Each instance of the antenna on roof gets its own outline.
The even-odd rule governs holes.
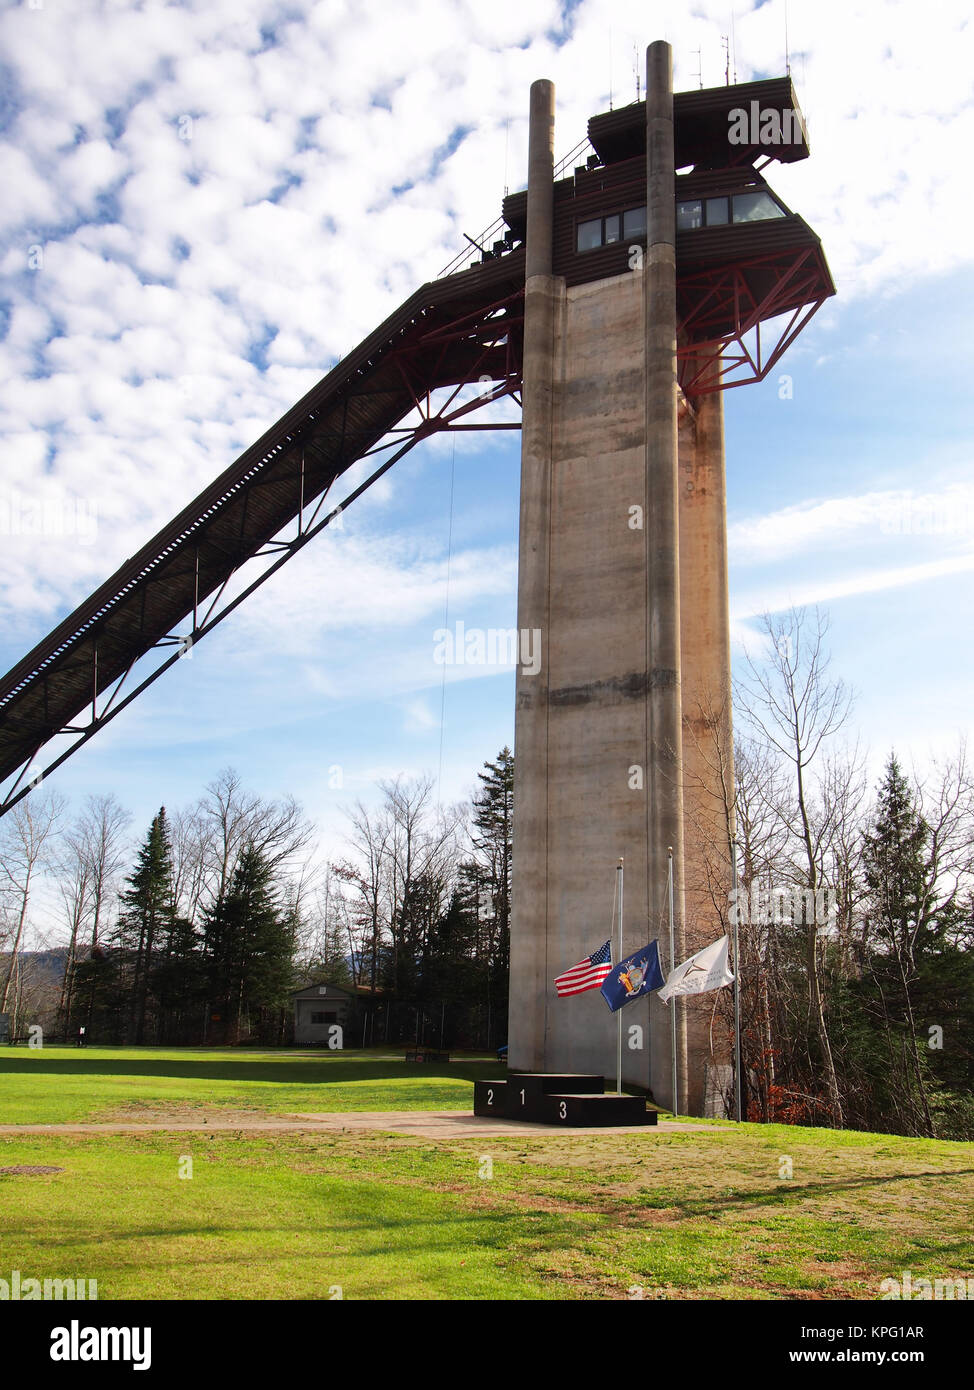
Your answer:
[[[734,58],[734,86],[738,85],[738,12],[731,6],[731,53]]]
[[[728,36],[725,35],[720,37],[725,50],[725,85],[730,86],[730,44]]]
[[[505,158],[504,181],[504,197],[506,198],[509,192],[508,179],[508,163],[509,141],[510,119],[509,117],[505,124]]]
[[[637,44],[633,42],[633,69],[636,81],[636,102],[639,103],[641,94],[640,87],[640,78],[639,55]]]
[[[613,110],[613,80],[612,57],[612,29],[610,24],[609,31],[609,109]]]
[[[784,7],[785,54],[786,70],[786,75],[790,76],[791,68],[790,69],[789,48],[788,19],[788,5],[787,0],[785,0]]]
[[[732,18],[731,33],[733,56],[733,79],[734,85],[737,85],[736,48],[736,13],[732,8]]]
[[[702,48],[698,47],[696,51],[698,59],[698,84],[700,89],[703,90],[702,69]]]

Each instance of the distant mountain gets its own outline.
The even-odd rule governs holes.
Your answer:
[[[59,985],[65,973],[68,952],[67,947],[41,951],[23,951],[19,953],[20,967],[25,973],[29,972],[33,978],[46,984]],[[10,957],[0,952],[0,960],[5,962]]]

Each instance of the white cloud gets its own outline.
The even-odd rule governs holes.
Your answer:
[[[48,0],[40,10],[11,5],[0,16],[0,34],[15,111],[0,138],[2,268],[11,312],[0,350],[0,490],[39,505],[52,496],[98,513],[97,545],[63,532],[5,538],[0,564],[0,617],[33,640],[139,546],[462,245],[497,215],[503,185],[523,186],[528,84],[544,74],[557,83],[559,154],[580,140],[592,112],[634,99],[633,50],[661,33],[674,44],[677,88],[695,87],[698,47],[706,84],[722,82],[727,0],[646,7],[642,0],[581,0],[566,17],[556,0],[417,0],[414,4],[205,0],[145,6],[123,0],[70,7]],[[974,137],[970,84],[974,30],[960,2],[924,10],[863,0],[790,3],[793,73],[811,125],[813,158],[769,173],[769,181],[821,235],[845,303],[970,263],[972,249],[956,188]],[[292,580],[263,590],[234,616],[229,650],[273,638],[322,693],[350,687],[310,649],[325,633],[331,642],[360,625],[438,624],[445,584],[443,550],[388,533],[399,482],[393,473],[368,495],[374,534],[323,539]],[[963,536],[946,537],[947,556],[883,556],[883,517],[892,493],[823,500],[734,524],[731,541],[734,564],[759,565],[829,551],[829,576],[796,575],[796,593],[837,596],[875,585],[922,581],[937,563],[964,565]],[[460,617],[466,604],[498,602],[513,590],[513,549],[494,536],[454,555],[450,589]],[[739,80],[783,71],[783,2],[736,12],[736,67]],[[418,656],[398,653],[394,676],[403,690],[425,679]],[[847,578],[835,578],[835,556],[851,546],[876,546],[870,567],[842,562]],[[28,272],[28,247],[41,243],[44,263]],[[482,446],[476,438],[459,438],[457,457]],[[267,371],[248,359],[264,343]]]
[[[826,604],[974,571],[974,484],[945,480],[939,488],[883,490],[800,503],[763,515],[739,519],[728,527],[729,550],[734,573],[733,619],[737,624],[756,614],[804,605]]]
[[[450,613],[460,617],[476,603],[513,592],[517,563],[514,549],[498,547],[456,551],[448,560],[441,543],[410,535],[387,533],[375,537],[333,531],[327,534],[289,565],[289,582],[260,590],[239,613],[235,629],[242,652],[269,645],[280,655],[308,655],[321,649],[323,634],[340,630],[367,633],[379,643],[385,641],[384,630],[402,631],[424,620],[430,623],[430,654],[433,629],[442,624],[449,566]]]
[[[765,515],[738,520],[727,527],[729,546],[736,564],[749,565],[793,559],[813,550],[818,556],[841,547],[902,544],[902,538],[920,539],[934,536],[938,545],[974,545],[974,484],[952,482],[935,491],[886,490],[800,503]]]
[[[922,563],[886,569],[859,570],[835,577],[821,576],[795,582],[787,587],[777,580],[759,595],[744,593],[735,598],[733,618],[735,622],[767,612],[779,612],[788,608],[821,605],[961,574],[974,572],[974,552]]]
[[[140,411],[112,381],[133,374],[169,384],[152,402],[148,385],[134,387],[177,458],[187,451],[186,406],[223,424],[228,440],[242,439],[240,390],[253,402],[249,417],[265,426],[290,403],[295,377],[254,375],[243,358],[251,341],[268,337],[270,362],[318,375],[453,253],[461,229],[474,231],[496,214],[502,182],[520,184],[526,151],[526,91],[531,78],[547,71],[559,86],[559,148],[573,142],[613,87],[617,103],[635,95],[632,46],[651,38],[642,4],[587,0],[573,9],[561,47],[549,35],[565,26],[559,5],[428,1],[398,13],[383,5],[203,4],[95,7],[63,24],[53,8],[9,10],[0,23],[23,105],[0,151],[7,164],[11,242],[4,269],[13,272],[45,224],[44,270],[14,287],[15,327],[0,357],[7,380],[22,378],[35,354],[48,370],[31,384],[29,424],[54,428],[70,372],[96,402],[104,454],[127,438]],[[970,257],[949,177],[970,137],[963,6],[944,7],[936,36],[906,7],[893,7],[878,34],[873,6],[791,6],[793,70],[820,99],[815,159],[773,177],[822,233],[847,295],[896,280],[922,243],[926,271]],[[662,6],[654,25],[674,42],[678,86],[690,86],[699,45],[707,82],[718,81],[725,6],[713,0],[691,16],[675,5]],[[777,0],[737,19],[738,77],[782,68],[783,10]],[[87,223],[99,196],[117,195],[120,222]],[[189,492],[207,476],[189,463],[172,482]],[[452,131],[468,132],[449,158],[434,160]],[[29,421],[15,409],[8,429],[19,433]],[[52,320],[67,335],[48,346]],[[264,42],[262,26],[276,27],[276,42]],[[161,498],[152,522],[166,519]]]

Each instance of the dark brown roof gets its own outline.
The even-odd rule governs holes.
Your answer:
[[[290,992],[292,999],[306,993],[310,990],[325,989],[343,994],[350,998],[356,997],[356,988],[351,988],[336,985],[330,981],[312,981],[312,982]]]
[[[677,93],[673,97],[675,157],[675,168],[687,166],[714,168],[738,162],[752,163],[761,156],[770,156],[783,162],[791,162],[808,157],[809,147],[804,122],[790,76],[748,83]],[[636,103],[591,117],[588,124],[589,140],[603,162],[610,163],[645,153],[645,101]],[[744,145],[730,145],[728,138],[731,111],[742,108],[750,114],[751,102],[757,102],[761,111],[773,109],[781,119],[787,110],[796,113],[800,138],[797,142],[775,145],[761,144],[759,140]]]

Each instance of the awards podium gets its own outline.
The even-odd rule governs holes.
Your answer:
[[[599,1127],[657,1125],[657,1111],[647,1108],[645,1097],[605,1092],[603,1076],[577,1073],[514,1073],[501,1080],[475,1081],[474,1114],[481,1117],[491,1117],[573,1127]]]

